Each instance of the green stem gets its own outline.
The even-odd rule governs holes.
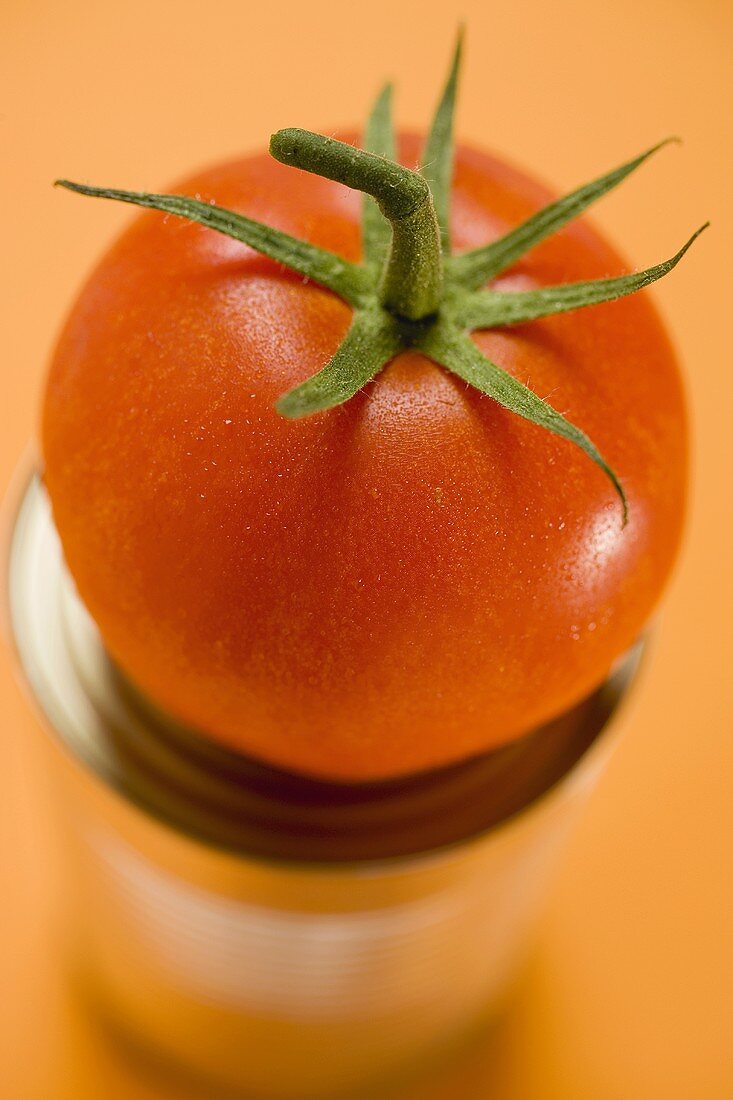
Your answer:
[[[278,161],[333,180],[372,196],[391,225],[392,241],[381,287],[383,305],[395,315],[414,321],[421,320],[436,313],[441,300],[443,278],[440,233],[429,185],[420,175],[384,158],[330,138],[299,129],[285,129],[271,137],[270,152]]]

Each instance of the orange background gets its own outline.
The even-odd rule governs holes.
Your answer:
[[[733,1097],[733,694],[730,688],[733,528],[730,511],[733,430],[730,426],[733,161],[729,111],[733,96],[733,8],[727,0],[560,0],[502,4],[372,0],[363,7],[283,0],[252,7],[241,0],[99,3],[87,0],[3,0],[0,17],[2,246],[3,371],[0,482],[5,485],[34,427],[43,370],[55,332],[84,273],[130,213],[109,204],[84,203],[49,187],[56,175],[151,190],[201,164],[263,144],[269,133],[285,124],[327,129],[361,119],[381,78],[397,78],[399,120],[418,127],[427,119],[446,66],[456,21],[466,19],[469,35],[458,127],[462,138],[501,152],[566,190],[673,132],[684,135],[685,146],[667,150],[598,207],[593,217],[639,267],[668,256],[706,216],[714,225],[675,273],[654,290],[685,364],[697,438],[693,504],[688,540],[636,698],[622,717],[625,737],[570,847],[544,920],[539,950],[504,1025],[447,1077],[422,1090],[418,1100],[568,1100],[715,1100]],[[32,751],[19,735],[24,707],[3,651],[0,672],[4,741],[0,785],[0,1083],[8,1100],[160,1099],[100,1045],[64,994],[51,945],[48,910],[53,872],[46,853],[44,795]]]

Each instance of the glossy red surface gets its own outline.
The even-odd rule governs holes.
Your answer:
[[[348,306],[236,242],[192,224],[151,212],[138,217],[93,274],[73,309],[56,350],[46,393],[43,432],[46,478],[69,567],[113,654],[137,685],[162,707],[225,743],[287,768],[348,780],[392,776],[447,763],[513,739],[574,703],[604,678],[610,665],[636,638],[659,596],[677,549],[685,504],[686,418],[677,367],[657,315],[645,295],[475,337],[484,351],[585,430],[619,473],[630,500],[630,522],[622,529],[619,502],[605,476],[575,447],[506,412],[415,352],[404,352],[350,404],[302,421],[286,422],[272,408],[277,396],[321,367],[336,348],[349,322]],[[333,183],[283,167],[264,155],[216,167],[175,187],[249,215],[358,259],[360,196]],[[489,156],[463,148],[458,153],[454,195],[454,241],[458,251],[484,243],[527,216],[550,197],[538,184]],[[520,289],[622,273],[627,267],[586,223],[571,226],[537,248],[497,283],[499,289]],[[408,136],[400,148],[405,164],[416,164],[420,143]]]

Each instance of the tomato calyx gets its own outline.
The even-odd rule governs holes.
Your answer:
[[[292,420],[327,410],[349,400],[406,347],[413,347],[510,411],[577,445],[607,475],[621,502],[623,525],[628,521],[628,501],[619,478],[587,435],[521,382],[486,357],[471,338],[472,331],[506,327],[616,299],[642,289],[673,269],[708,223],[699,228],[671,258],[637,273],[520,292],[496,291],[486,286],[528,251],[582,213],[672,139],[663,142],[547,206],[497,240],[463,254],[452,254],[449,228],[453,149],[453,122],[462,48],[461,34],[424,149],[422,168],[416,172],[397,164],[389,85],[382,89],[369,116],[362,149],[305,130],[283,129],[271,137],[270,153],[282,163],[329,178],[362,192],[363,262],[359,264],[217,205],[181,196],[98,188],[57,179],[57,184],[84,195],[113,199],[187,218],[240,241],[338,295],[354,309],[351,324],[339,348],[319,372],[282,396],[275,405],[280,414]]]

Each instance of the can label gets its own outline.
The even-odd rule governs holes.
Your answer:
[[[479,890],[475,879],[428,897],[380,910],[317,913],[279,910],[212,893],[157,867],[118,838],[95,830],[87,839],[94,860],[93,888],[106,894],[106,907],[124,926],[124,942],[132,955],[189,996],[240,1012],[310,1020],[382,1016],[442,1002],[444,1009],[458,998],[464,1009],[481,1003],[514,960],[512,946],[525,922],[509,919],[508,903],[515,892],[489,874]]]

